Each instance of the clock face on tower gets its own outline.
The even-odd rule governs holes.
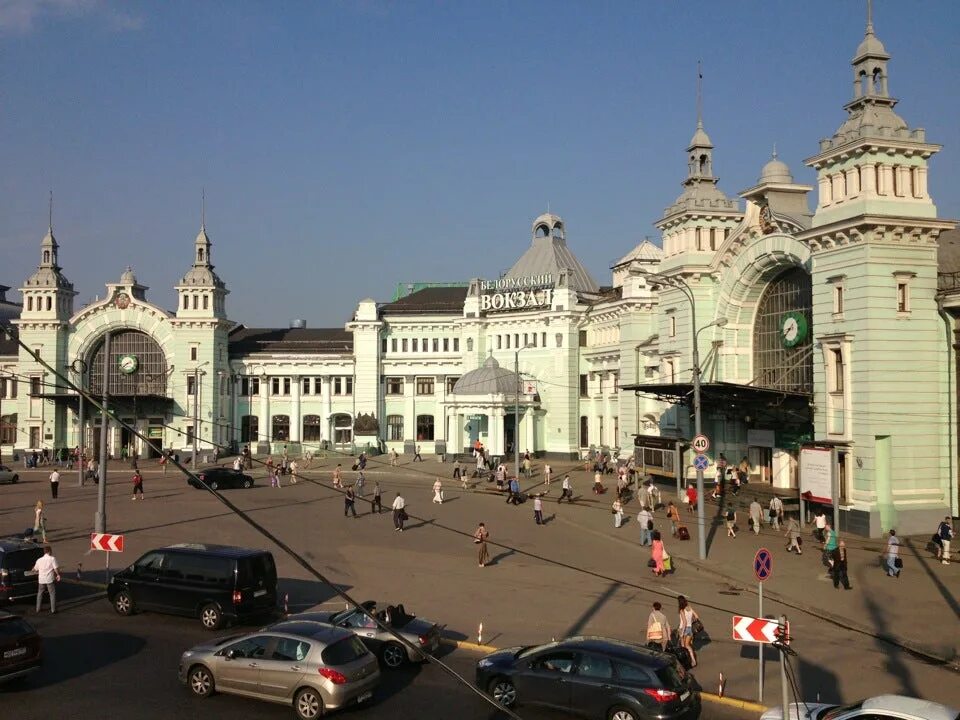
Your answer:
[[[784,347],[790,348],[794,347],[806,339],[807,333],[807,322],[805,317],[802,313],[794,312],[784,314],[781,324],[781,337]]]
[[[125,374],[132,374],[139,368],[139,361],[136,356],[127,354],[122,356],[118,360],[118,367],[121,372]]]

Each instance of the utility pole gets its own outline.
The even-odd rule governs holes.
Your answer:
[[[698,345],[698,337],[699,333],[696,322],[696,309],[694,295],[690,292],[689,297],[691,309],[691,323],[693,334],[692,359],[693,365],[693,392],[695,436],[700,436],[702,432],[701,383],[701,372]],[[703,469],[696,467],[697,501],[698,547],[699,559],[706,560],[706,549],[704,479]]]
[[[107,448],[110,419],[108,411],[108,398],[111,361],[110,353],[111,335],[109,331],[105,334],[103,348],[102,401],[100,447],[100,480],[98,488],[98,504],[95,519],[95,533],[106,533],[106,497],[107,475],[107,461],[108,457]]]
[[[194,368],[194,393],[193,422],[192,445],[191,470],[196,470],[197,464],[199,415],[199,366]]]
[[[786,635],[787,619],[785,615],[780,615],[780,626],[783,636],[779,640],[781,675],[781,697],[783,718],[789,718],[789,704],[788,687],[786,667],[786,657],[787,651],[786,644],[789,639]]]
[[[72,363],[71,368],[77,373],[79,378],[78,383],[79,388],[78,399],[79,404],[78,413],[78,440],[77,445],[79,452],[77,459],[78,469],[78,487],[82,486],[84,481],[84,454],[86,436],[85,429],[84,383],[86,371],[86,364],[83,360],[79,358]]]

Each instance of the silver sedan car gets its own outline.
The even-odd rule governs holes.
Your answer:
[[[377,659],[351,631],[319,623],[303,620],[282,622],[260,631],[244,635],[236,635],[203,643],[183,653],[179,666],[179,679],[198,697],[205,698],[217,691],[282,704],[291,704],[301,720],[313,720],[327,712],[370,700],[380,677]]]
[[[0,465],[0,483],[17,483],[19,478],[18,473],[8,466]]]

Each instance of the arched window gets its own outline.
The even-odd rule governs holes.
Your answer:
[[[786,271],[771,281],[766,288],[758,304],[754,324],[753,340],[754,382],[757,386],[798,393],[811,393],[813,389],[812,317],[812,287],[810,275],[802,268],[798,267]],[[798,340],[792,344],[785,342],[784,327],[787,318],[793,314],[801,316],[796,336]]]
[[[302,438],[303,442],[318,442],[322,439],[321,422],[321,417],[318,415],[306,415],[303,417]]]
[[[434,417],[431,415],[418,415],[416,419],[416,434],[417,440],[432,441],[434,438]]]
[[[241,417],[241,442],[246,443],[257,442],[259,439],[259,418],[255,415],[246,415]]]
[[[50,252],[46,249],[43,254],[43,262],[46,264],[50,262]]]
[[[290,419],[288,415],[275,415],[272,417],[271,436],[271,440],[279,442],[286,441],[289,439]]]
[[[404,424],[404,419],[402,415],[389,415],[387,418],[387,440],[394,441],[400,441],[404,440],[403,430]]]
[[[52,309],[52,299],[49,295],[46,298],[46,310],[49,311]]]
[[[333,416],[332,420],[334,440],[335,444],[340,445],[348,445],[352,443],[352,418],[347,414],[342,413]]]
[[[203,248],[199,248],[197,253],[198,261],[199,262],[204,262],[204,259],[205,253]]]
[[[167,382],[170,375],[164,352],[156,340],[146,333],[135,330],[121,330],[111,334],[109,364],[111,369],[109,373],[109,394],[131,398],[153,396],[160,398],[167,397]],[[89,390],[96,395],[102,395],[103,375],[103,344],[102,339],[86,360],[89,371]],[[120,358],[129,355],[137,359],[134,371],[127,373],[116,371]],[[209,376],[200,375],[201,389],[204,396],[215,393],[216,386]],[[192,382],[194,377],[192,373],[185,377],[179,376],[177,382],[182,389],[188,381]]]
[[[194,310],[198,309],[198,298],[195,294],[194,296],[193,294],[192,307]]]
[[[183,309],[185,310],[189,309],[189,298],[187,295],[183,295]]]
[[[541,224],[536,227],[535,232],[535,237],[541,238],[550,236],[550,232],[549,227],[545,224]]]
[[[32,296],[28,296],[27,301],[27,310],[32,312],[33,308],[33,298]]]
[[[203,308],[204,310],[208,310],[209,300],[209,296],[205,294],[203,296],[202,302]]]
[[[17,413],[8,415],[0,416],[0,445],[12,445],[16,443]]]

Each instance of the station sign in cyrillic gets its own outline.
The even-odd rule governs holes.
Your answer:
[[[502,278],[490,281],[480,280],[480,310],[484,312],[528,309],[533,308],[550,308],[555,281],[552,273],[524,276],[513,278]]]

